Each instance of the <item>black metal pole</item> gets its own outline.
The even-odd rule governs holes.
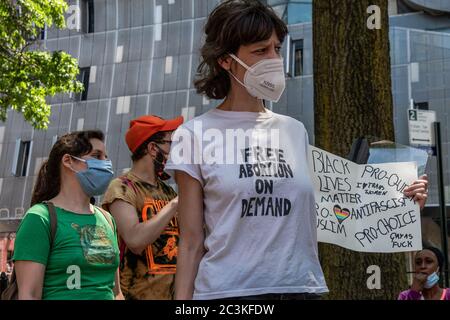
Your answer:
[[[449,278],[448,243],[447,218],[446,209],[446,205],[444,187],[443,173],[442,152],[441,135],[440,126],[440,122],[435,122],[434,124],[437,166],[438,187],[439,197],[439,205],[441,216],[441,233],[442,249],[444,256],[444,284],[447,289],[449,286]]]

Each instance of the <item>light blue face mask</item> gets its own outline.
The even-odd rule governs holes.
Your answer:
[[[434,272],[428,276],[427,279],[427,280],[424,286],[427,289],[431,288],[436,284],[438,283],[439,279],[439,275],[435,272]]]
[[[114,173],[112,168],[112,164],[111,160],[86,159],[82,159],[74,156],[70,156],[75,159],[86,163],[88,168],[83,171],[74,171],[81,186],[84,192],[90,197],[95,196],[101,195],[105,192],[109,185],[113,177]]]

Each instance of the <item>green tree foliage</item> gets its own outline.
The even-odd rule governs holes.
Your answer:
[[[59,28],[65,28],[65,19],[64,14],[68,8],[65,0],[0,0],[0,120],[5,121],[9,107],[23,114],[26,121],[30,123],[34,128],[41,129],[47,128],[51,109],[45,100],[45,96],[52,96],[58,93],[79,92],[83,90],[83,85],[76,80],[79,71],[77,60],[70,55],[62,51],[50,52],[29,49],[35,43],[37,38],[43,28],[55,26]]]

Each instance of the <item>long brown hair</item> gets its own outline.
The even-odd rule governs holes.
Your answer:
[[[66,134],[59,138],[51,149],[49,157],[41,166],[34,188],[31,201],[31,206],[52,199],[60,192],[61,184],[61,162],[64,155],[67,154],[74,156],[80,157],[91,152],[93,147],[90,141],[92,139],[96,139],[104,141],[104,134],[98,130],[91,130],[87,131],[79,131]]]
[[[225,56],[230,53],[236,54],[240,46],[262,41],[269,39],[274,31],[282,43],[288,32],[287,26],[276,14],[273,9],[257,0],[227,0],[216,7],[210,15],[205,26],[206,39],[201,51],[201,62],[197,70],[197,78],[194,83],[198,94],[204,94],[211,99],[222,99],[227,96],[231,86],[229,75],[218,63],[218,59]]]

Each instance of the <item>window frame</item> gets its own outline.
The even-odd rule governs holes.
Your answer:
[[[290,53],[289,51],[290,58],[289,75],[293,78],[301,77],[305,75],[304,72],[304,40],[305,39],[302,38],[298,39],[291,39],[290,44]],[[298,65],[297,60],[297,52],[301,50],[300,73],[301,74],[297,74],[296,70]],[[296,49],[299,48],[299,50]]]
[[[79,68],[79,74],[76,79],[82,83],[83,83],[84,90],[80,93],[75,94],[75,100],[78,101],[86,101],[88,97],[89,86],[90,70],[90,66],[86,67]]]
[[[82,0],[82,3],[80,4],[80,8],[82,19],[82,24],[81,31],[84,33],[94,33],[94,26],[95,22],[94,13],[94,1],[92,0]]]
[[[23,140],[19,138],[16,141],[13,164],[12,167],[12,175],[16,177],[24,177],[28,176],[31,160],[33,141],[31,140]]]

